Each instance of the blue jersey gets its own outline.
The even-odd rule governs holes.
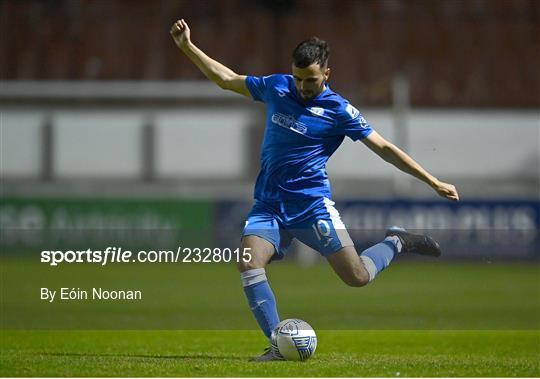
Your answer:
[[[256,199],[264,201],[285,201],[303,199],[307,197],[331,197],[331,190],[326,169],[326,162],[347,136],[354,140],[359,140],[369,135],[372,129],[356,108],[328,87],[314,99],[309,101],[303,100],[297,92],[292,75],[277,75],[259,77],[247,76],[246,85],[254,100],[264,102],[267,107],[266,125],[261,154],[261,170],[257,179],[254,195]]]

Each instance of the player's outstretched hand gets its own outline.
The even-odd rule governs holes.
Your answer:
[[[175,22],[172,26],[170,32],[171,36],[173,37],[174,41],[179,48],[185,47],[190,40],[190,30],[187,24],[184,19],[180,19]]]
[[[457,201],[459,200],[459,196],[455,186],[451,184],[442,182],[439,182],[433,187],[435,190],[440,196],[450,200]]]

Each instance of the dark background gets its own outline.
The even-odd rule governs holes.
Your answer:
[[[220,1],[110,1],[0,1],[1,26],[0,69],[3,79],[23,80],[148,80],[204,79],[194,65],[180,64],[172,40],[163,37],[177,17],[188,20],[194,42],[217,59],[240,73],[257,75],[289,71],[290,52],[300,40],[315,35],[328,41],[332,49],[330,65],[334,70],[331,83],[343,94],[365,105],[383,106],[391,104],[391,79],[400,72],[409,78],[412,106],[537,107],[540,103],[540,2],[535,0],[401,1],[224,0]]]

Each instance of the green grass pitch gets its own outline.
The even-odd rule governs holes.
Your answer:
[[[224,376],[269,376],[348,377],[473,376],[539,376],[539,351],[540,333],[532,331],[341,331],[319,331],[319,346],[315,356],[306,362],[277,362],[255,363],[246,360],[262,347],[260,337],[257,331],[75,331],[7,332],[2,335],[3,345],[0,375],[5,376]]]
[[[248,358],[261,353],[266,344],[247,307],[234,267],[223,265],[120,265],[108,267],[73,265],[52,269],[39,264],[3,259],[0,266],[2,277],[2,331],[0,337],[0,376],[248,376],[401,377],[422,376],[445,377],[450,376],[529,377],[540,376],[540,267],[537,263],[523,264],[452,263],[431,261],[413,262],[397,262],[367,287],[358,289],[344,286],[326,264],[305,268],[283,262],[270,265],[268,271],[282,318],[299,317],[311,323],[318,333],[319,343],[315,356],[307,362],[248,363]],[[137,283],[145,292],[145,302],[127,304],[119,302],[50,304],[32,300],[40,283],[82,287],[98,283],[105,287],[132,287]]]

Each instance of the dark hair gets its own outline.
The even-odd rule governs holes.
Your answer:
[[[305,68],[312,64],[317,63],[322,67],[327,65],[330,51],[327,43],[323,40],[316,37],[312,37],[301,42],[294,50],[292,56],[294,65],[299,68]]]

